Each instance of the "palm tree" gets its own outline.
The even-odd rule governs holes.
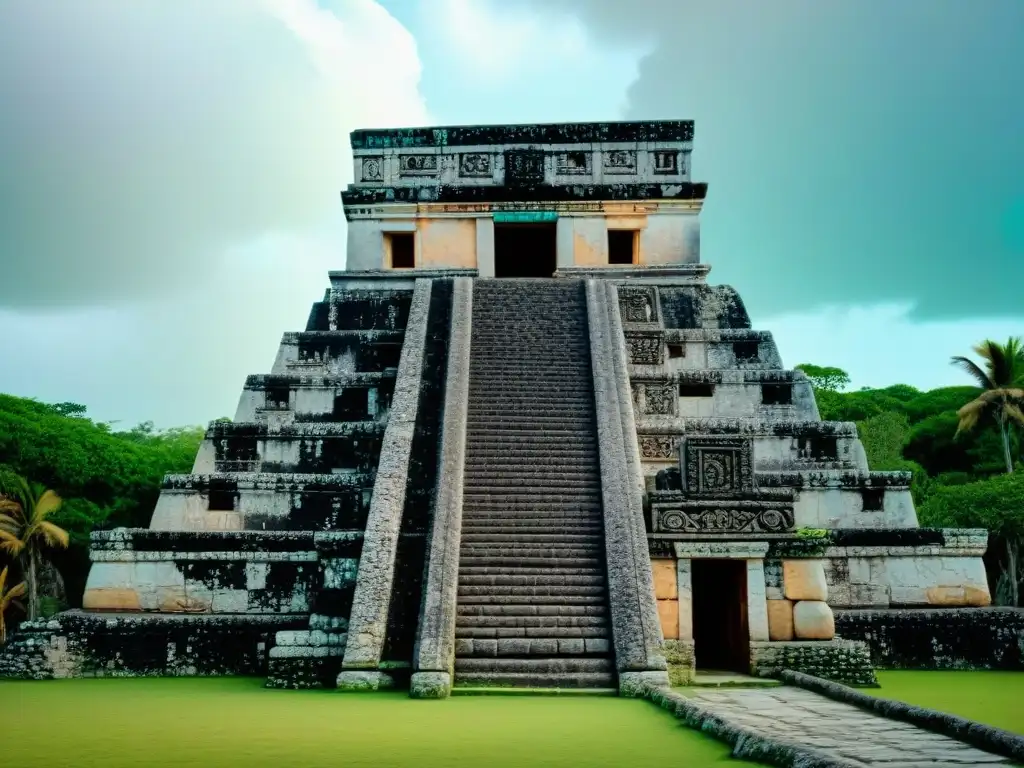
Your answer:
[[[1024,427],[1024,345],[1019,337],[1011,337],[1005,345],[991,340],[986,340],[975,346],[973,351],[983,359],[983,367],[966,357],[954,356],[951,361],[968,373],[978,384],[983,391],[977,398],[959,409],[957,414],[959,419],[957,434],[972,430],[983,418],[992,418],[998,426],[1002,441],[1007,473],[1015,471],[1010,439],[1012,423]]]
[[[38,565],[45,548],[66,548],[69,543],[69,534],[48,519],[60,509],[62,500],[54,491],[46,489],[43,485],[31,483],[17,475],[10,474],[0,480],[0,549],[15,557],[27,561],[29,616],[31,621],[39,617]]]
[[[24,594],[26,586],[23,581],[7,590],[6,584],[9,568],[5,566],[0,573],[0,646],[6,642],[6,614],[8,610],[12,605],[20,607],[17,598]]]

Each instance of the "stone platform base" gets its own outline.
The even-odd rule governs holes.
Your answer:
[[[872,661],[868,646],[863,642],[836,639],[829,641],[750,642],[751,673],[756,676],[773,677],[783,670],[790,670],[807,673],[824,679],[859,687],[877,687],[878,683],[872,665]]]
[[[902,669],[1024,669],[1024,609],[990,607],[936,609],[927,608],[842,610],[835,610],[836,632],[844,638],[863,641],[870,647],[871,657],[876,667]]]
[[[47,621],[22,623],[19,631],[0,651],[0,677],[30,679],[118,676],[127,677],[142,676],[266,675],[267,670],[267,651],[278,631],[302,628],[308,624],[307,615],[227,615],[205,614],[104,614],[75,610],[59,614]]]

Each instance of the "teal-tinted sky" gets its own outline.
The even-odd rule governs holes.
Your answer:
[[[327,270],[344,265],[344,223],[336,193],[351,177],[346,134],[354,128],[420,124],[671,118],[696,119],[695,177],[711,184],[702,224],[702,251],[713,281],[736,285],[760,327],[773,329],[787,364],[809,361],[846,367],[858,386],[906,382],[926,388],[960,381],[947,360],[983,337],[1024,333],[1024,3],[1019,0],[629,0],[133,0],[13,0],[0,6],[0,232],[0,360],[0,391],[87,403],[99,418],[191,424],[233,412],[245,374],[269,369],[281,332],[303,326],[309,304],[322,294]]]

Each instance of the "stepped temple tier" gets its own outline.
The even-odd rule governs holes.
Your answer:
[[[874,683],[873,666],[980,667],[1020,663],[1007,612],[992,607],[983,561],[986,531],[920,529],[905,473],[871,471],[854,424],[822,421],[807,377],[785,367],[770,332],[754,329],[736,289],[710,283],[700,256],[700,213],[708,186],[691,180],[692,121],[367,130],[351,134],[356,180],[340,195],[348,223],[347,270],[330,273],[330,289],[312,308],[305,331],[285,333],[271,371],[247,378],[233,422],[210,425],[191,474],[167,476],[149,528],[95,532],[83,608],[27,625],[0,653],[0,675],[21,676],[263,674],[271,687],[337,687],[348,691],[407,685],[414,696],[441,697],[460,687],[514,686],[633,690],[642,684],[685,684],[699,667],[769,676],[786,667],[861,685]]]

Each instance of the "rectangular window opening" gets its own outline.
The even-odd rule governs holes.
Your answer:
[[[396,269],[410,269],[415,267],[415,246],[414,233],[390,233],[386,235],[388,240],[390,256],[390,267]]]
[[[873,511],[884,511],[884,502],[885,488],[866,488],[861,490],[862,500],[862,508],[864,512]]]
[[[265,392],[265,407],[268,409],[284,410],[289,408],[289,401],[290,391],[288,387],[274,387],[268,388]]]
[[[218,490],[210,490],[208,497],[208,511],[235,511],[236,494],[232,491]]]
[[[370,391],[366,388],[346,388],[334,398],[333,416],[337,421],[363,421],[368,419],[368,395]]]
[[[675,344],[669,343],[667,346],[668,354],[669,358],[678,358],[685,357],[685,347],[681,344]]]
[[[734,355],[737,361],[755,361],[759,359],[759,343],[754,341],[733,342],[733,349]]]
[[[635,263],[637,231],[633,230],[608,230],[608,242],[609,264],[617,264],[622,265]]]
[[[766,384],[761,385],[762,395],[762,404],[767,405],[792,405],[792,385],[788,383],[781,384],[777,383]]]
[[[679,396],[691,398],[698,397],[714,397],[714,384],[701,384],[681,383],[679,386]]]

